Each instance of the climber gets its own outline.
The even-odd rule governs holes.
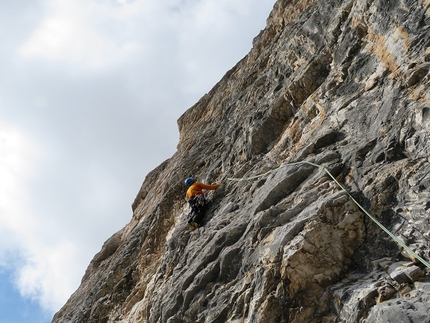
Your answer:
[[[185,186],[188,188],[186,194],[186,199],[190,206],[191,211],[188,215],[188,221],[190,228],[192,231],[197,228],[200,224],[205,215],[206,199],[205,199],[203,190],[214,190],[218,188],[221,184],[208,185],[200,182],[196,182],[194,178],[190,177],[185,180]]]

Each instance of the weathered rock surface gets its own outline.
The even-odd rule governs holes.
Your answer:
[[[52,322],[119,322],[126,323],[149,322],[266,322],[430,322],[430,287],[429,270],[403,250],[364,214],[322,169],[306,164],[285,165],[292,162],[305,161],[324,165],[362,206],[423,258],[430,259],[430,162],[430,96],[429,92],[430,46],[429,4],[423,0],[319,0],[309,1],[279,0],[275,4],[266,27],[254,40],[253,49],[207,94],[178,120],[180,139],[176,153],[147,176],[133,204],[133,216],[129,224],[107,241],[89,265],[79,288],[54,318]],[[187,229],[184,178],[190,175],[204,182],[220,182],[223,186],[208,195],[211,203],[205,225],[192,233]],[[227,179],[255,176],[269,171],[267,175],[250,180],[232,182]]]

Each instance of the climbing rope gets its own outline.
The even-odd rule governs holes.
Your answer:
[[[329,176],[347,195],[365,214],[385,232],[399,245],[404,248],[407,252],[417,259],[423,264],[430,269],[430,263],[425,260],[417,254],[411,249],[402,241],[396,236],[392,233],[374,217],[361,206],[352,196],[335,178],[329,171],[325,166],[320,165],[307,161],[300,161],[302,162],[287,163],[280,166],[276,168],[261,174],[249,177],[243,178],[227,178],[228,181],[244,181],[251,180],[266,176],[274,172],[283,167],[296,165],[307,164],[324,170]]]

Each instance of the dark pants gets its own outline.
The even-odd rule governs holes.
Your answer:
[[[203,219],[205,215],[206,209],[206,201],[204,197],[205,196],[199,195],[197,196],[192,197],[188,200],[191,209],[190,213],[188,215],[188,223],[191,223],[190,224],[194,222],[200,224]]]

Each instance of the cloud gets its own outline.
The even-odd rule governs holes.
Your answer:
[[[101,67],[116,61],[127,58],[138,46],[135,42],[124,39],[123,35],[117,33],[122,28],[126,19],[137,13],[133,10],[140,9],[133,5],[121,0],[117,2],[118,6],[111,7],[101,2],[76,0],[50,0],[47,15],[25,43],[18,48],[18,53],[25,58],[42,58],[50,60],[60,60],[72,63],[83,63],[90,66]],[[109,31],[113,32],[114,36]]]
[[[28,246],[25,262],[20,268],[17,274],[17,284],[22,295],[39,302],[44,309],[54,310],[59,308],[70,295],[71,291],[76,288],[74,280],[78,278],[75,274],[79,272],[79,267],[75,262],[78,251],[74,243],[65,241],[50,246],[37,244],[38,241],[33,241],[32,245]],[[64,280],[64,274],[66,267],[68,272],[73,275],[68,279]],[[43,255],[39,252],[43,250]]]
[[[11,245],[11,240],[16,244],[22,240],[16,237],[14,233],[19,232],[24,236],[37,226],[35,219],[27,215],[31,214],[30,195],[28,188],[29,183],[34,175],[36,170],[36,164],[41,155],[41,151],[35,142],[21,129],[0,119],[0,198],[0,242],[0,253],[4,253],[6,246]]]
[[[42,150],[26,132],[14,125],[0,120],[0,235],[0,264],[8,268],[15,267],[21,268],[15,273],[16,283],[23,295],[41,302],[44,308],[50,309],[59,307],[59,300],[65,300],[69,295],[73,287],[70,280],[65,280],[62,274],[67,267],[71,268],[72,272],[76,272],[76,266],[73,262],[76,257],[73,244],[57,241],[55,245],[49,245],[49,241],[42,238],[39,234],[44,231],[42,227],[47,226],[34,212],[31,194],[29,187],[38,170],[38,164],[42,156]]]
[[[81,279],[83,267],[90,256],[89,254],[83,262],[81,254],[87,246],[86,241],[79,243],[79,234],[83,221],[71,224],[58,213],[52,216],[49,212],[49,207],[45,206],[42,212],[37,212],[37,204],[55,203],[53,199],[45,198],[41,201],[33,200],[38,195],[31,191],[32,183],[40,175],[41,166],[45,157],[42,149],[25,131],[10,123],[0,120],[0,265],[9,268],[15,268],[15,283],[23,296],[39,302],[43,308],[51,312],[58,310],[76,287],[76,283]],[[102,209],[113,207],[118,198],[112,194],[115,190],[109,182],[109,174],[104,174],[97,168],[90,170],[88,181],[82,184],[88,186],[81,196],[82,200],[76,202],[83,204],[83,208],[94,205],[89,211],[95,214],[102,214],[97,206],[102,205]],[[93,193],[101,190],[98,197]],[[48,189],[39,185],[39,190]],[[50,195],[55,199],[55,195],[49,190]],[[62,189],[56,183],[56,190]],[[92,254],[95,248],[89,248]],[[103,221],[100,217],[97,221]]]

